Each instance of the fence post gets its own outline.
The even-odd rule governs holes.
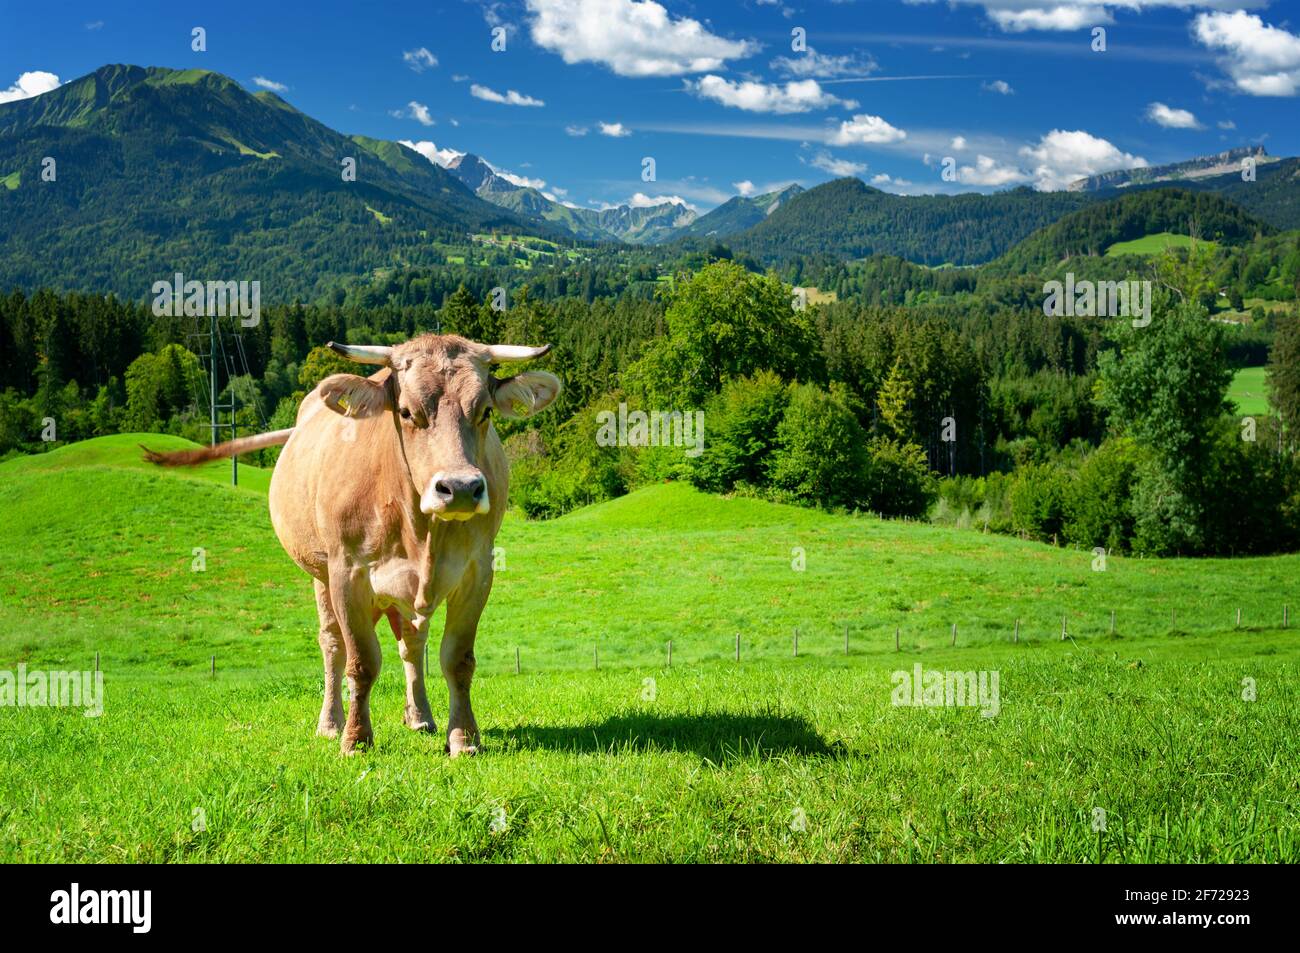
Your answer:
[[[598,653],[598,648],[593,646],[593,657],[594,669],[599,670]]]
[[[1241,628],[1241,622],[1242,612],[1241,608],[1237,608],[1236,613],[1236,628]]]
[[[1283,628],[1288,627],[1289,619],[1289,606],[1286,604],[1284,604],[1283,621]]]
[[[1116,614],[1113,608],[1110,613],[1110,634],[1115,634],[1115,622]]]
[[[899,634],[900,630],[899,627],[896,627],[895,634],[895,650],[899,652]]]
[[[1067,622],[1068,616],[1063,614],[1062,623],[1061,634],[1060,638],[1063,642],[1067,637]]]
[[[951,629],[951,644],[955,647],[957,639],[957,624],[953,622]]]
[[[673,644],[671,639],[670,641],[669,639],[667,647],[667,667],[671,668],[672,662],[672,648]]]
[[[797,627],[793,631],[793,657],[798,658],[798,639],[799,633]]]
[[[96,651],[95,656],[95,673],[98,673],[100,669],[100,655],[99,651]]]
[[[740,642],[741,640],[740,633],[736,633],[735,638],[735,661],[739,662],[740,658]]]
[[[850,654],[849,642],[850,634],[849,626],[846,622],[844,630],[844,652],[846,655]]]
[[[1018,643],[1019,638],[1020,624],[1020,620],[1016,618],[1015,623],[1015,627],[1014,631],[1013,642]]]
[[[516,675],[520,674],[520,650],[518,646],[516,646],[515,653],[515,673]]]
[[[210,664],[211,665],[210,672],[210,678],[215,679],[215,655],[212,654]]]

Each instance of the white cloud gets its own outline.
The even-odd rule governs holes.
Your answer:
[[[967,146],[967,140],[962,136],[959,135],[952,138],[950,145],[954,151],[963,151]]]
[[[274,81],[262,76],[256,76],[251,80],[256,86],[279,93],[287,92],[289,88],[287,85]]]
[[[412,70],[418,73],[438,65],[438,60],[427,48],[422,47],[402,52],[403,60]]]
[[[732,183],[738,194],[743,197],[747,197],[755,194],[755,186],[753,182],[749,180],[742,180],[744,181]]]
[[[1283,29],[1265,24],[1260,17],[1238,10],[1231,13],[1200,13],[1193,22],[1193,34],[1200,43],[1221,53],[1220,64],[1228,74],[1238,90],[1256,96],[1295,96],[1300,89],[1300,37]]]
[[[949,0],[954,4],[981,6],[986,15],[1005,32],[1076,30],[1115,22],[1110,10],[1119,9],[1140,11],[1155,8],[1226,10],[1266,6],[1269,0]],[[909,0],[916,3],[933,2],[937,0]]]
[[[870,57],[861,57],[853,55],[837,56],[819,53],[810,46],[805,53],[797,53],[791,56],[776,57],[768,66],[787,77],[804,78],[830,78],[851,75],[865,75],[878,69],[878,64]]]
[[[1235,130],[1236,126],[1235,122],[1231,120],[1222,120],[1217,123],[1217,127],[1222,130]]]
[[[472,84],[470,89],[471,95],[476,98],[491,102],[508,105],[530,107],[541,107],[545,105],[544,101],[520,93],[510,88],[504,95],[488,87],[477,84]]]
[[[995,187],[1028,181],[1029,176],[1015,166],[1002,164],[987,155],[977,155],[975,164],[959,167],[958,178],[960,182],[971,185]]]
[[[539,178],[529,178],[525,176],[520,176],[501,169],[494,169],[494,172],[502,178],[514,185],[525,188],[533,188],[539,190],[544,189],[547,183],[543,180]]]
[[[1019,153],[1035,164],[1032,171],[1035,187],[1041,190],[1061,190],[1071,181],[1107,171],[1145,167],[1149,164],[1144,158],[1123,152],[1107,140],[1093,136],[1085,131],[1070,131],[1054,130],[1042,137],[1037,145],[1023,147]]]
[[[605,203],[600,205],[601,210],[619,207],[620,204],[636,208],[649,208],[672,204],[696,211],[697,207],[678,195],[651,196],[638,192],[622,203],[609,204]]]
[[[451,78],[453,82],[460,83],[467,81],[470,77],[465,74],[453,74]]]
[[[104,21],[100,20],[85,23],[84,26],[87,31],[95,31],[101,29],[104,25]]]
[[[1165,128],[1182,129],[1203,129],[1202,125],[1190,111],[1170,107],[1160,102],[1151,102],[1145,114],[1146,118]]]
[[[1006,82],[1002,80],[997,80],[982,84],[983,89],[1003,95],[1014,95],[1014,89]]]
[[[407,107],[408,111],[405,115],[416,120],[425,126],[431,126],[435,124],[435,120],[431,116],[427,106],[416,101],[410,101]]]
[[[843,100],[823,90],[815,79],[788,82],[783,86],[746,80],[739,82],[730,81],[711,73],[696,81],[686,80],[686,86],[702,98],[714,100],[726,106],[752,112],[784,114],[800,113],[841,105],[847,109],[857,108],[857,101]]]
[[[588,127],[576,125],[566,125],[564,130],[567,135],[574,137],[581,137],[587,135],[589,131]]]
[[[600,134],[605,136],[617,138],[626,137],[631,135],[631,130],[625,127],[621,122],[608,123],[603,122],[598,122],[598,126]]]
[[[827,151],[821,151],[809,160],[800,159],[813,167],[837,177],[857,176],[865,172],[869,166],[864,163],[858,163],[835,157]]]
[[[828,138],[831,145],[856,145],[883,144],[897,142],[906,138],[906,132],[893,126],[880,117],[864,114],[852,116],[852,120],[842,122],[838,130]]]
[[[401,144],[419,153],[431,162],[442,167],[447,167],[456,159],[466,154],[466,153],[450,149],[439,149],[432,141],[421,141],[399,140]]]
[[[14,85],[4,90],[0,90],[0,103],[6,103],[33,97],[51,91],[61,85],[58,76],[52,73],[43,71],[31,71],[22,73],[18,78]]]
[[[562,57],[566,64],[591,62],[603,64],[619,75],[631,77],[671,76],[722,69],[727,60],[747,57],[758,51],[758,44],[745,40],[730,40],[710,33],[699,21],[684,17],[672,17],[664,7],[653,0],[526,0],[533,42]]]

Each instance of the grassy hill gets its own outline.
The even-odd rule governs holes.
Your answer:
[[[139,464],[136,442],[167,448],[184,442],[148,434],[99,439],[0,464],[0,669],[88,669],[99,650],[106,681],[105,714],[0,707],[0,759],[25,769],[0,776],[0,860],[847,860],[1295,860],[1300,854],[1300,825],[1293,810],[1299,634],[1279,628],[1283,603],[1300,604],[1300,556],[1234,560],[1113,560],[1095,573],[1091,554],[931,526],[832,515],[661,484],[544,524],[508,517],[499,540],[506,560],[480,630],[475,702],[487,744],[479,759],[449,763],[437,741],[400,726],[401,671],[392,637],[383,635],[385,666],[374,704],[379,749],[358,759],[340,759],[336,743],[313,737],[321,677],[309,580],[283,555],[266,516],[265,473],[244,467],[236,489],[222,463],[188,474]],[[1001,672],[1001,713],[892,706],[890,673],[914,666]],[[1094,806],[1109,811],[1109,833],[1099,838],[1089,827]],[[430,696],[444,726],[445,694],[436,681]],[[1257,680],[1258,701],[1240,700],[1244,677]],[[195,547],[205,550],[206,572],[192,572]],[[803,548],[805,570],[791,568],[794,547]],[[735,633],[742,634],[742,662],[733,661]]]

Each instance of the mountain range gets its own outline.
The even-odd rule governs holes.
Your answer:
[[[341,134],[299,111],[273,92],[250,92],[226,76],[208,71],[110,65],[36,97],[0,104],[0,290],[46,286],[145,297],[154,282],[181,273],[203,281],[264,277],[264,300],[316,299],[338,293],[339,283],[407,269],[464,264],[473,234],[532,235],[572,249],[607,244],[617,256],[626,243],[661,246],[638,254],[666,264],[724,242],[738,256],[769,266],[809,259],[838,261],[888,253],[925,265],[973,265],[999,258],[1038,231],[1082,209],[1126,195],[1169,186],[1216,194],[1277,229],[1300,228],[1300,159],[1274,159],[1256,147],[1174,164],[1095,176],[1069,191],[1039,192],[1023,188],[988,194],[902,196],[877,190],[852,177],[804,190],[795,184],[763,195],[737,196],[701,216],[680,201],[581,209],[504,174],[479,155],[462,154],[443,164],[402,143]],[[1089,244],[1075,229],[1042,246],[1048,254],[1061,243],[1076,250]],[[1256,179],[1245,182],[1236,167],[1245,154],[1258,159]],[[1220,207],[1204,208],[1227,228],[1246,229]],[[1181,200],[1167,206],[1172,223],[1186,206]]]

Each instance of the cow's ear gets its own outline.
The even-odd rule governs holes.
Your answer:
[[[552,403],[562,389],[561,381],[553,374],[542,371],[527,371],[510,378],[497,380],[493,385],[493,405],[499,413],[508,418],[521,418],[533,415]]]
[[[326,406],[335,412],[348,417],[361,418],[373,416],[386,410],[388,403],[388,390],[382,384],[358,375],[339,373],[325,378],[317,387]]]

